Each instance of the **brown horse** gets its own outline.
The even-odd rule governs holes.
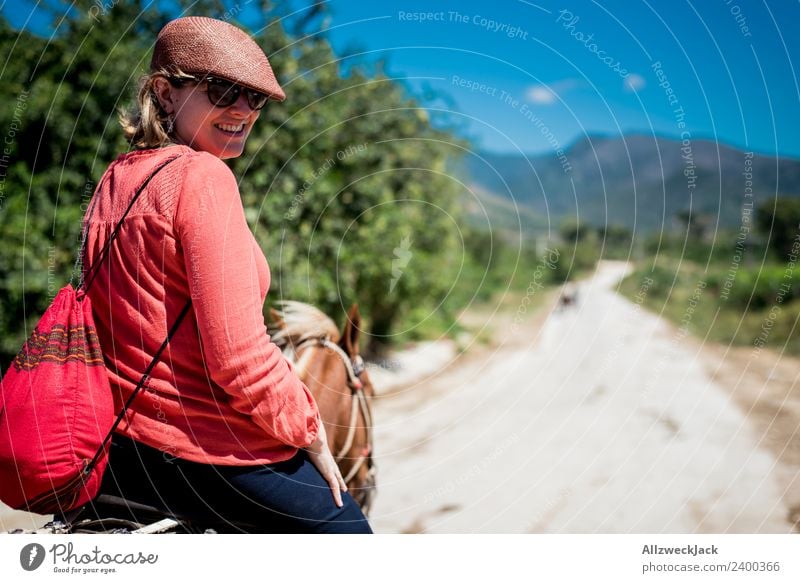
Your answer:
[[[357,305],[352,305],[341,335],[332,320],[318,309],[308,304],[292,301],[280,302],[281,310],[270,310],[273,322],[270,328],[272,339],[283,350],[284,354],[293,364],[296,372],[315,397],[327,434],[329,446],[337,462],[351,494],[361,507],[365,514],[369,512],[376,488],[375,479],[376,469],[373,462],[371,401],[374,395],[374,389],[359,352],[358,343],[361,320]]]

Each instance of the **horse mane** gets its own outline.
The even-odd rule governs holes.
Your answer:
[[[271,340],[284,350],[298,345],[307,339],[326,337],[333,342],[339,341],[339,332],[333,320],[317,308],[309,304],[297,301],[286,300],[278,302],[277,314],[283,321],[284,325],[272,335]]]

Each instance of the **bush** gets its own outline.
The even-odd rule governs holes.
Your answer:
[[[677,325],[686,325],[689,331],[700,337],[726,344],[781,347],[794,354],[800,353],[800,335],[796,327],[800,313],[800,271],[787,270],[784,264],[768,264],[761,268],[740,268],[732,275],[728,273],[729,265],[712,265],[706,273],[704,266],[690,261],[670,259],[653,266],[649,263],[640,265],[620,286],[620,292],[631,300],[640,303]],[[691,304],[691,318],[687,316]]]

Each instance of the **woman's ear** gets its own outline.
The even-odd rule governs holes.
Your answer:
[[[174,113],[175,109],[173,101],[174,93],[173,94],[174,88],[166,78],[161,76],[153,78],[153,91],[162,108],[168,115]]]

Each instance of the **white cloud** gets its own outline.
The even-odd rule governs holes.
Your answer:
[[[572,79],[565,79],[546,85],[542,84],[529,87],[526,92],[526,98],[533,103],[544,104],[548,105],[553,103],[561,96],[568,91],[580,85],[579,81]]]
[[[625,77],[624,82],[624,88],[628,91],[635,92],[640,90],[646,86],[646,80],[642,76],[635,73],[630,73]]]
[[[555,102],[556,96],[552,90],[545,86],[535,86],[528,89],[526,95],[529,100],[535,103],[548,104]]]

